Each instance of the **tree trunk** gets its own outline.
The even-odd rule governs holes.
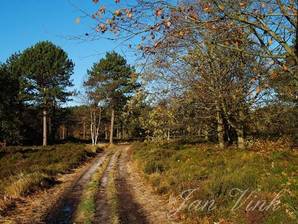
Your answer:
[[[203,135],[205,143],[206,142],[208,142],[209,138],[208,125],[204,125]]]
[[[105,128],[105,140],[108,140],[108,134],[107,125]]]
[[[48,134],[51,142],[53,140],[52,137],[52,120],[50,116],[47,117],[48,123]]]
[[[99,135],[99,131],[101,120],[101,109],[98,116],[98,121],[96,129],[95,138],[95,144],[97,144]],[[96,119],[96,114],[95,117]]]
[[[114,120],[115,112],[113,108],[112,110],[111,115],[111,119],[110,134],[110,142],[109,140],[110,144],[113,144],[113,134],[114,124]]]
[[[120,129],[121,133],[121,140],[125,139],[124,138],[124,126],[122,122],[121,125],[121,131]]]
[[[197,131],[197,135],[200,139],[201,138],[201,134],[202,136],[201,131],[201,125]]]
[[[243,128],[238,128],[236,129],[237,137],[237,141],[238,147],[239,149],[243,149],[245,148],[244,133]]]
[[[116,137],[119,141],[119,126],[117,126],[116,129],[116,136],[118,137]]]
[[[46,146],[47,144],[47,112],[45,108],[43,111],[43,146]]]
[[[240,119],[239,125],[237,125],[236,131],[237,137],[237,141],[238,147],[239,149],[243,149],[245,148],[244,131],[244,124],[243,126],[244,118],[244,114],[242,110],[240,110],[239,115],[239,121]]]
[[[122,138],[123,140],[127,140],[126,129],[125,131],[124,127],[122,127]]]
[[[94,124],[93,113],[91,110],[90,115],[90,131],[91,137],[92,145],[94,145]]]
[[[66,139],[65,138],[65,125],[63,125],[62,128],[62,140]]]
[[[224,131],[223,120],[220,112],[221,112],[218,106],[217,109],[216,113],[217,125],[217,132],[219,148],[223,149],[224,147]]]
[[[52,108],[52,112],[51,117],[49,114],[48,117],[48,122],[49,120],[48,127],[48,136],[50,136],[51,142],[54,143],[55,143],[57,133],[58,125],[57,127],[56,112],[56,105],[54,102]]]
[[[86,123],[84,120],[83,125],[83,139],[86,140]]]

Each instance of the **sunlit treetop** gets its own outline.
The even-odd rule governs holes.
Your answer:
[[[101,0],[93,0],[96,10],[90,17],[96,22],[95,32],[87,35],[96,36],[108,33],[114,34],[114,38],[122,40],[129,43],[129,47],[134,47],[140,50],[144,53],[151,54],[161,49],[169,48],[181,43],[181,41],[191,39],[192,43],[199,44],[203,38],[213,32],[222,34],[229,33],[233,30],[247,35],[259,51],[255,53],[263,57],[271,59],[275,63],[289,70],[295,69],[298,63],[297,26],[297,2],[293,0],[203,0],[181,1],[178,3],[168,0],[137,0],[133,3],[127,3],[119,0],[115,0],[113,4],[108,7]],[[219,42],[211,43],[238,51],[246,51],[240,46],[241,40],[235,40],[233,36],[230,41],[227,37],[224,43]],[[283,65],[289,60],[295,62],[288,66]],[[129,40],[134,40],[130,44]]]

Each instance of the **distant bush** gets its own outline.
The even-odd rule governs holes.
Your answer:
[[[87,149],[92,152],[95,153],[99,153],[104,151],[108,146],[108,144],[102,144],[98,145],[87,145],[86,148]]]

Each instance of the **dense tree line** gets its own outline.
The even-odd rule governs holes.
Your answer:
[[[127,46],[131,48],[136,47],[138,52],[144,57],[144,69],[140,75],[133,66],[128,65],[126,59],[114,52],[109,52],[87,71],[81,107],[61,108],[61,104],[66,102],[71,93],[66,91],[66,87],[71,86],[70,77],[74,66],[63,50],[48,42],[42,42],[18,54],[12,55],[0,68],[1,95],[1,130],[0,141],[6,141],[12,144],[32,142],[42,138],[45,145],[47,135],[52,140],[73,137],[97,143],[104,140],[113,143],[113,139],[129,139],[136,138],[163,141],[178,140],[189,141],[210,141],[217,142],[220,148],[233,144],[245,149],[247,139],[260,137],[269,138],[287,137],[295,144],[297,140],[298,113],[297,106],[298,43],[297,38],[297,3],[291,0],[285,1],[272,0],[260,1],[251,0],[239,1],[220,0],[180,1],[176,4],[171,1],[142,1],[129,7],[120,1],[116,1],[116,9],[108,10],[98,1],[93,1],[99,9],[89,17],[96,19],[97,26],[95,32],[88,33],[88,38],[108,32],[116,33],[116,38],[134,41]],[[146,84],[140,86],[141,81]]]
[[[147,107],[140,116],[146,121],[137,123],[145,130],[148,138],[168,140],[177,137],[183,136],[187,138],[194,136],[200,139],[217,141],[222,149],[227,144],[237,144],[239,148],[245,148],[245,138],[265,136],[276,137],[287,136],[295,142],[297,141],[297,88],[298,43],[297,36],[297,2],[291,0],[287,1],[272,0],[268,1],[242,0],[237,1],[221,0],[179,1],[178,3],[170,1],[149,1],[141,0],[127,8],[126,2],[116,1],[113,7],[107,9],[103,2],[93,1],[98,8],[91,16],[97,24],[96,32],[89,36],[101,35],[107,32],[116,33],[115,38],[133,40],[127,47],[135,47],[146,59],[147,69],[143,75],[145,79],[152,81],[157,89],[154,101],[146,100]],[[152,84],[148,90],[152,92]]]
[[[63,111],[60,107],[62,103],[66,102],[71,94],[71,92],[67,91],[67,87],[73,86],[70,79],[73,70],[74,64],[68,57],[68,55],[59,47],[48,41],[44,41],[38,43],[31,47],[24,50],[23,52],[12,55],[0,68],[1,91],[0,114],[1,118],[0,135],[0,141],[10,144],[40,144],[42,139],[43,145],[47,145],[49,136],[51,143],[55,141],[57,129],[63,117]],[[43,118],[41,123],[41,117]]]
[[[113,144],[113,139],[128,139],[133,136],[137,137],[141,134],[134,130],[140,128],[139,124],[129,125],[127,104],[140,86],[135,68],[127,64],[126,59],[115,52],[110,52],[91,67],[87,72],[87,79],[84,84],[85,89],[80,106],[70,107],[62,107],[73,93],[66,89],[72,85],[70,78],[72,74],[74,65],[62,49],[49,42],[45,41],[26,49],[22,52],[11,56],[5,63],[1,64],[0,74],[1,96],[0,110],[1,122],[0,142],[10,144],[41,144],[53,143],[66,140],[76,140],[90,142],[95,145],[100,141],[108,141]]]

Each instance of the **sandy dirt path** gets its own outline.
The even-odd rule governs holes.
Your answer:
[[[118,160],[117,153],[115,152],[112,157],[107,168],[104,173],[101,179],[101,182],[96,195],[96,208],[94,220],[93,224],[94,223],[103,224],[107,224],[111,222],[110,217],[110,210],[109,203],[107,199],[107,190],[109,174],[112,170],[117,164]]]
[[[120,207],[119,210],[119,215],[121,223],[134,223],[145,224],[149,223],[144,210],[143,210],[141,205],[136,201],[135,196],[131,190],[132,188],[128,180],[129,175],[127,170],[128,156],[127,152],[128,148],[124,148],[122,154],[121,154],[119,163],[118,168],[118,177],[116,182],[117,184],[117,189]]]
[[[119,209],[121,224],[160,224],[175,223],[167,218],[169,213],[168,201],[161,197],[155,194],[152,189],[144,180],[141,176],[131,160],[131,150],[129,146],[125,146],[127,147],[122,148],[122,153],[120,157],[118,171],[117,185],[119,202],[120,202],[120,209]]]
[[[56,180],[60,183],[49,189],[44,190],[23,198],[16,202],[15,208],[7,213],[4,217],[0,217],[0,223],[19,224],[32,224],[53,223],[48,221],[51,216],[48,214],[53,214],[55,209],[56,208],[61,205],[62,199],[78,185],[82,186],[82,183],[88,179],[93,171],[101,162],[105,156],[105,153],[100,153],[94,158],[88,161],[84,164],[73,171],[72,173],[62,175]]]
[[[114,150],[108,165],[101,178],[100,184],[97,191],[95,204],[96,204],[95,214],[93,223],[97,224],[107,224],[111,223],[111,212],[110,203],[107,198],[108,187],[111,180],[110,178],[115,178],[113,182],[117,190],[118,208],[118,217],[121,224],[161,224],[173,223],[166,217],[169,210],[167,200],[155,194],[152,189],[145,181],[140,174],[137,168],[131,160],[131,150],[129,145],[118,145]],[[51,223],[64,224],[73,223],[73,215],[80,201],[84,188],[98,168],[109,156],[107,152],[101,154],[78,170],[73,174],[65,175],[61,178],[62,183],[47,192],[42,193],[30,202],[27,202],[29,206],[23,206],[23,209],[18,209],[7,219],[5,223],[15,223],[19,224],[26,223],[35,224],[44,223],[53,224]],[[112,171],[117,175],[109,175]]]
[[[129,145],[118,145],[115,149],[108,165],[101,178],[96,195],[96,207],[95,216],[93,222],[95,224],[108,224],[112,223],[111,216],[111,203],[107,198],[109,182],[114,182],[117,190],[118,208],[118,216],[120,224],[161,224],[173,223],[167,218],[168,210],[168,201],[155,194],[150,186],[146,184],[131,160],[131,151]],[[115,171],[116,175],[109,175]],[[115,178],[115,181],[114,181],[109,178]]]
[[[103,156],[98,157],[78,179],[74,182],[73,183],[69,190],[67,190],[63,196],[59,201],[59,202],[51,212],[47,215],[45,219],[45,223],[50,223],[65,224],[72,223],[73,215],[80,201],[80,198],[83,192],[85,185],[89,182],[91,178],[94,173],[103,162],[105,160],[106,156],[107,155],[103,155]]]

